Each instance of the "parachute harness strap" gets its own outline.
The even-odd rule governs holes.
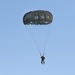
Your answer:
[[[27,29],[27,25],[26,28],[30,36],[33,41],[33,42],[35,45],[41,57],[41,53],[38,45],[35,38],[34,37],[36,36],[33,37],[30,32],[28,28]]]

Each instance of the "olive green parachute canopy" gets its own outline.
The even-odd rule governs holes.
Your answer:
[[[46,25],[51,23],[53,19],[53,15],[48,11],[41,10],[37,10],[35,11],[31,11],[26,13],[23,17],[23,23],[26,25],[33,24],[34,26],[34,24],[38,25],[38,24],[42,25]]]

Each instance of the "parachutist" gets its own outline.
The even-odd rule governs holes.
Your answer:
[[[45,64],[45,60],[44,62],[45,58],[44,56],[41,56],[41,64]]]
[[[23,20],[24,25],[46,25],[51,24],[53,20],[53,14],[52,16],[51,12],[44,10],[33,10],[35,11],[30,11],[25,14],[24,13]],[[41,64],[45,64],[45,60],[44,62],[45,58],[44,55],[39,54],[41,55]],[[39,47],[37,45],[37,41],[34,40],[36,38],[32,38],[33,40],[37,47]],[[28,29],[29,35],[30,33]],[[45,44],[46,46],[47,41]],[[30,36],[32,37],[32,35]],[[34,26],[32,26],[32,27],[33,27]],[[38,29],[38,31],[39,31],[39,30]],[[47,38],[48,38],[48,37],[47,36]],[[47,39],[46,38],[46,40],[47,40]]]

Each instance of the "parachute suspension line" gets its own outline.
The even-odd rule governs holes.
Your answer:
[[[51,27],[49,27],[50,29],[49,28],[47,32],[48,32],[46,39],[44,46],[43,55],[45,55],[45,52],[47,45],[49,37]]]
[[[32,35],[26,25],[26,28],[30,36],[33,41],[33,42],[35,45],[37,49],[39,54],[40,54],[40,57],[42,55],[40,51],[40,49],[35,38],[34,37],[36,36],[32,36]]]

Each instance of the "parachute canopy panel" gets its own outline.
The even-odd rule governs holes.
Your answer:
[[[53,19],[53,15],[48,11],[41,10],[37,10],[35,11],[31,11],[26,13],[23,17],[23,22],[25,25],[34,24],[39,25],[37,24],[44,25],[42,24],[46,25],[51,23]]]

